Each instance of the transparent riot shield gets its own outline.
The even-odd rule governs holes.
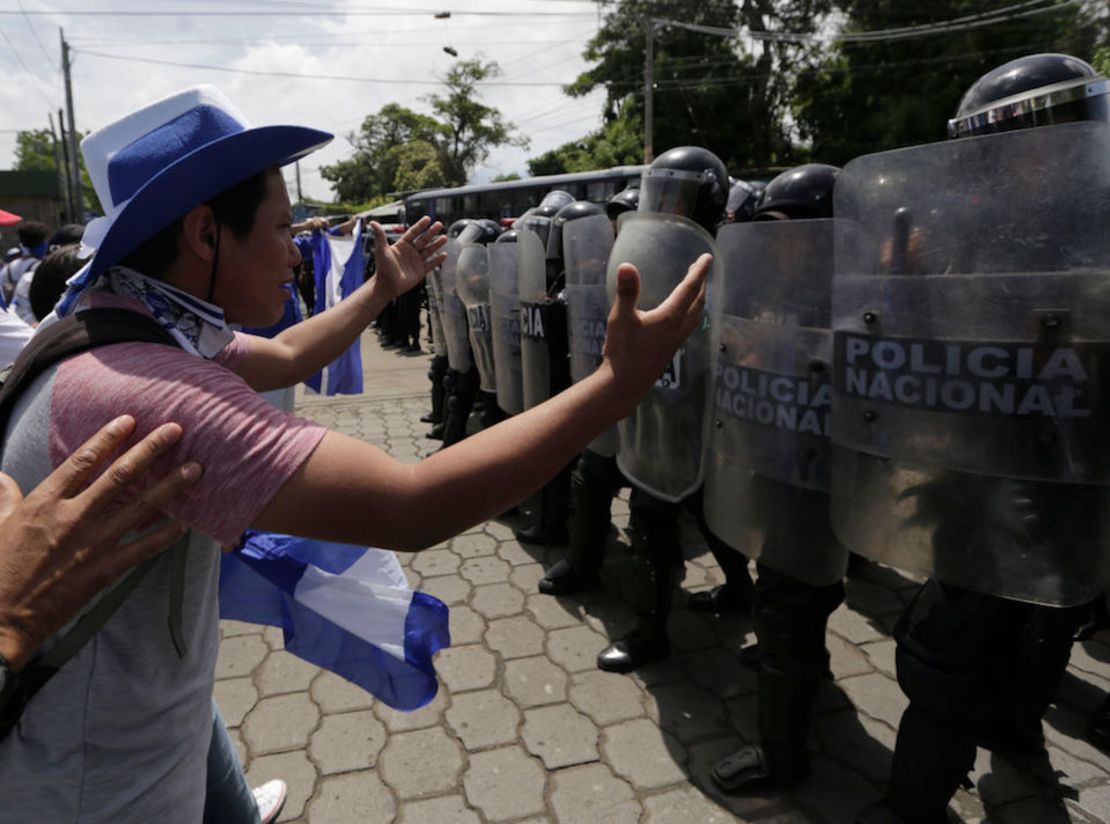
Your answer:
[[[633,413],[619,423],[618,465],[627,478],[650,494],[667,501],[680,501],[702,485],[702,429],[708,389],[709,365],[709,323],[704,323],[681,345],[672,362]],[[616,288],[616,273],[620,263],[631,262],[638,268],[642,282],[638,307],[647,310],[658,306],[684,277],[690,265],[703,253],[713,253],[714,261],[710,274],[711,286],[720,281],[720,262],[714,239],[697,224],[680,216],[658,213],[640,212],[623,214],[607,268],[607,288],[611,304]]]
[[[814,585],[828,585],[843,577],[849,555],[833,534],[829,517],[830,423],[832,337],[830,318],[833,247],[833,220],[800,220],[729,224],[717,236],[724,274],[714,287],[710,309],[713,366],[704,440],[705,469],[704,510],[708,527],[729,546],[785,574]]]
[[[567,222],[562,229],[563,254],[566,276],[566,293],[571,377],[576,383],[595,371],[602,357],[609,306],[605,282],[609,255],[613,245],[612,223],[605,214],[599,214]],[[589,444],[589,450],[605,457],[616,455],[618,438],[615,426]]]
[[[481,244],[469,243],[463,245],[456,268],[456,282],[459,295],[466,309],[471,352],[479,373],[480,388],[485,392],[496,393],[496,378],[492,336],[491,309],[489,299],[490,291],[488,247]]]
[[[1084,122],[957,140],[867,156],[848,164],[837,180],[835,212],[848,221],[837,237],[834,290],[833,520],[836,531],[850,548],[866,556],[980,592],[1050,605],[1073,605],[1095,598],[1110,579],[1110,236],[1110,124]]]
[[[521,354],[520,307],[518,284],[517,248],[515,243],[494,243],[488,247],[490,282],[490,302],[492,317],[492,341],[496,378],[498,405],[502,410],[511,415],[524,411],[523,400]]]
[[[426,280],[430,330],[433,341],[433,352],[436,357],[447,357],[447,348],[441,314],[441,308],[443,304],[440,267],[436,267],[429,274]]]
[[[450,369],[465,373],[471,369],[473,364],[470,348],[465,307],[459,295],[457,285],[457,263],[463,247],[456,240],[450,239],[444,248],[448,256],[440,268],[440,279],[443,301],[441,308],[441,318],[443,325]]]
[[[524,408],[529,409],[550,398],[550,367],[547,325],[551,319],[547,291],[545,249],[540,237],[530,230],[521,228],[518,232],[517,248],[518,256],[518,291],[520,303],[521,359],[522,367]]]

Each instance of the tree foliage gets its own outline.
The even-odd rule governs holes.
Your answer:
[[[634,165],[642,162],[642,125],[635,119],[631,105],[626,105],[621,108],[619,116],[608,122],[600,129],[579,140],[569,142],[527,161],[531,175],[550,175],[601,169],[624,165]]]
[[[338,198],[347,201],[363,201],[397,191],[464,184],[475,167],[486,159],[493,148],[504,145],[527,145],[497,109],[481,103],[478,91],[480,82],[501,73],[496,62],[477,59],[456,62],[444,78],[445,93],[428,95],[425,99],[435,116],[421,114],[393,102],[365,118],[358,131],[346,137],[356,150],[351,157],[321,168],[322,177],[332,182]]]
[[[24,171],[47,171],[58,172],[57,156],[55,152],[55,139],[53,133],[48,129],[18,131],[16,138],[16,153],[15,170]],[[95,212],[102,212],[101,206],[92,184],[80,152],[77,152],[84,207]],[[64,176],[65,169],[64,162],[60,174]],[[78,141],[85,135],[78,133]]]

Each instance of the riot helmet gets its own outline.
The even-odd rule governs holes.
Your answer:
[[[1110,83],[1085,61],[1069,55],[1048,53],[1024,56],[1008,62],[981,76],[965,93],[953,118],[948,121],[948,134],[951,139],[1084,120],[1110,121]]]
[[[643,175],[638,211],[676,214],[691,219],[712,234],[721,219],[728,198],[729,178],[725,164],[714,154],[703,147],[685,146],[668,150],[655,159]]]
[[[624,213],[630,211],[636,211],[638,207],[640,198],[640,192],[639,188],[630,186],[618,193],[608,200],[606,207],[606,213],[611,221],[616,221],[619,216]]]
[[[833,214],[833,192],[835,180],[841,169],[837,167],[817,162],[796,167],[778,175],[765,188],[753,215],[752,220],[812,219],[831,218]]]
[[[726,222],[745,222],[752,219],[764,189],[756,184],[742,180],[734,180],[731,184],[725,210]]]
[[[604,210],[599,206],[589,201],[581,200],[571,203],[561,208],[553,218],[547,242],[546,255],[547,259],[559,259],[563,258],[562,239],[562,229],[564,224],[570,221],[593,215],[604,214]]]
[[[491,219],[484,218],[470,221],[457,236],[460,243],[476,243],[484,245],[495,242],[501,232],[500,226]]]
[[[514,228],[522,227],[531,231],[538,235],[542,242],[546,245],[552,218],[563,207],[575,201],[573,196],[562,190],[552,190],[545,195],[540,204],[527,212],[514,224]]]
[[[501,244],[512,243],[516,243],[518,238],[518,231],[515,229],[510,229],[504,232],[496,239],[495,243]]]
[[[463,218],[453,222],[447,230],[447,237],[450,239],[454,239],[458,238],[467,226],[474,222],[471,218]]]

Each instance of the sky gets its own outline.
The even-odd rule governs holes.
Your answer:
[[[349,156],[353,150],[343,136],[356,129],[363,117],[392,101],[430,114],[422,97],[441,88],[437,80],[456,59],[442,50],[450,45],[462,60],[479,56],[499,62],[504,76],[480,89],[483,102],[496,107],[532,142],[528,148],[500,147],[473,173],[471,182],[482,182],[502,173],[527,174],[526,159],[591,132],[601,124],[602,90],[584,98],[568,98],[560,89],[588,67],[580,54],[598,26],[597,5],[589,0],[462,0],[437,4],[421,0],[83,0],[0,0],[0,60],[5,80],[0,86],[0,169],[13,168],[16,130],[48,127],[48,115],[64,105],[58,28],[62,28],[73,52],[72,84],[77,128],[85,132],[103,126],[135,108],[192,85],[209,82],[224,91],[255,125],[286,123],[314,126],[337,134],[332,144],[300,162],[304,196],[328,200],[334,195],[318,168]],[[450,19],[435,19],[435,13],[450,9]],[[285,172],[294,196],[293,168]]]

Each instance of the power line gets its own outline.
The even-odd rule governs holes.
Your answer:
[[[56,16],[60,15],[90,17],[281,17],[299,16],[293,11],[238,11],[221,9],[213,11],[187,11],[181,10],[163,11],[141,10],[78,10],[56,11],[35,10],[22,12],[18,10],[0,10],[0,16],[25,14],[39,16]],[[372,17],[389,16],[430,17],[437,13],[432,9],[416,11],[402,7],[381,8],[372,10],[355,10],[349,9],[332,11],[313,9],[304,12],[302,16]],[[451,17],[587,17],[592,19],[596,16],[591,12],[474,11],[452,10]]]
[[[60,66],[56,64],[46,49],[24,8],[22,0],[17,0],[17,4],[23,15],[25,22],[40,50],[51,67],[53,71],[60,71]]]

